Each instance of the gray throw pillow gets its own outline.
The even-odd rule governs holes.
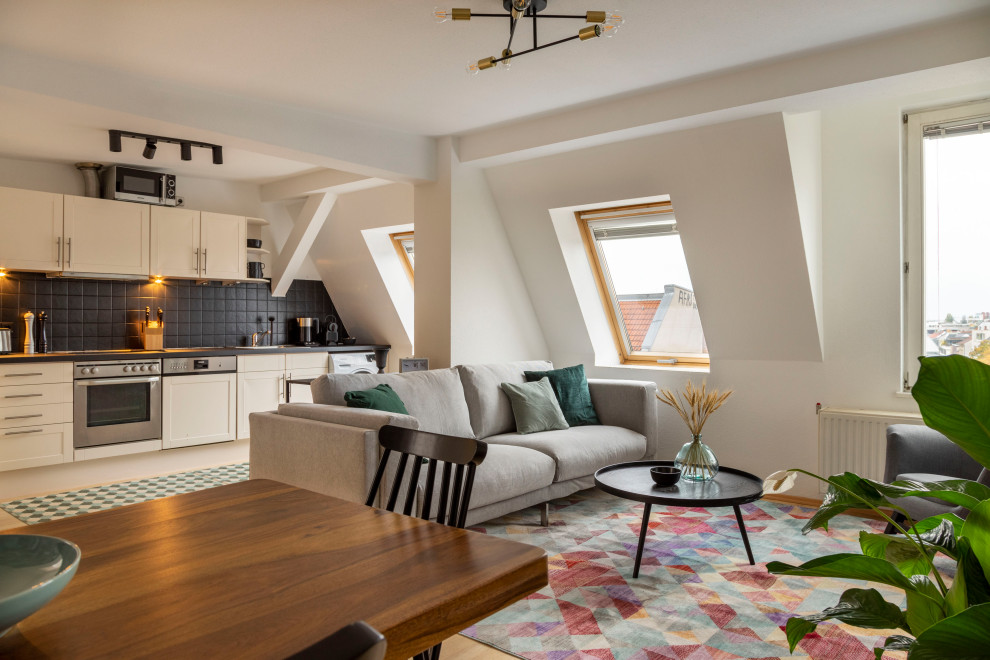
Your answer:
[[[521,434],[526,434],[543,431],[567,429],[569,427],[548,378],[545,377],[538,381],[522,384],[502,383],[501,388],[509,397],[517,430]]]

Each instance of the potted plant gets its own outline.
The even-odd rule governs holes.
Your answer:
[[[772,574],[858,579],[882,583],[901,589],[906,593],[906,610],[885,600],[877,589],[846,589],[835,606],[817,614],[791,617],[785,628],[791,650],[823,620],[832,619],[864,628],[901,630],[906,634],[887,637],[884,646],[874,651],[879,659],[885,650],[907,651],[909,660],[990,658],[990,488],[974,481],[958,479],[935,482],[898,481],[888,484],[870,480],[849,472],[825,478],[797,468],[772,474],[763,485],[767,494],[788,490],[799,472],[828,482],[829,488],[820,508],[803,528],[804,534],[816,528],[827,529],[829,520],[850,508],[869,508],[896,528],[898,535],[860,532],[861,554],[843,553],[821,557],[797,566],[772,561],[766,568]],[[990,466],[990,366],[960,355],[922,358],[919,377],[911,392],[920,407],[925,424],[947,436],[985,467]],[[898,499],[910,496],[932,497],[965,507],[969,512],[965,520],[951,512],[914,522],[898,504]],[[955,576],[950,585],[934,566],[933,557],[939,552],[956,562]],[[906,520],[898,524],[883,509],[890,509],[906,516]]]

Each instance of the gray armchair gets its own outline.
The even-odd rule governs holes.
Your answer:
[[[896,480],[939,481],[949,479],[967,479],[990,485],[990,473],[964,451],[942,434],[926,426],[898,424],[887,427],[887,449],[884,481],[888,483]],[[944,501],[930,498],[910,497],[901,499],[899,503],[916,521],[935,515],[952,512],[964,517],[968,512],[961,507],[954,507]],[[889,524],[887,532],[893,531]]]

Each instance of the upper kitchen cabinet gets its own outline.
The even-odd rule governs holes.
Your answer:
[[[151,210],[151,275],[187,278],[196,278],[200,276],[202,258],[200,241],[201,227],[201,211],[159,206],[153,206]]]
[[[10,270],[22,270],[51,272],[61,270],[63,218],[63,195],[36,191],[0,187],[0,267]]]
[[[64,249],[63,270],[68,272],[110,274],[149,275],[150,262],[150,211],[148,205],[118,201],[65,195],[64,200]]]
[[[201,213],[201,222],[202,278],[222,280],[243,280],[246,276],[246,218],[242,216],[205,212]]]

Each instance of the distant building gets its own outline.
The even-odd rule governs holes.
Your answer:
[[[617,296],[620,309],[629,339],[632,351],[668,353],[707,354],[707,347],[693,291],[677,285],[665,285],[663,293],[637,294]]]

